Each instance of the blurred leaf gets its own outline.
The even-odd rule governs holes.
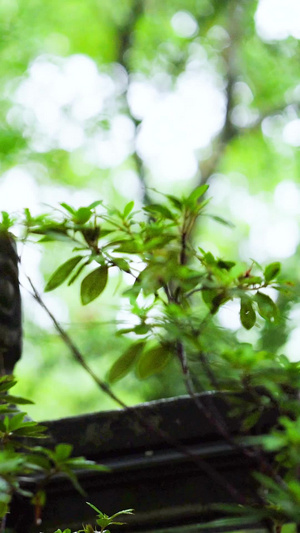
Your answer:
[[[108,472],[112,469],[104,465],[95,463],[94,461],[86,459],[85,457],[73,457],[75,458],[71,458],[66,461],[67,465],[75,472],[79,470],[87,470],[101,472]]]
[[[152,325],[143,323],[144,324],[139,324],[135,326],[134,325],[133,331],[138,335],[144,335],[148,333],[151,329],[151,326]]]
[[[15,218],[12,217],[9,213],[5,211],[1,211],[2,219],[0,223],[0,231],[2,232],[6,232],[13,226],[15,222]],[[6,235],[9,236],[9,234]]]
[[[103,201],[101,200],[97,200],[99,201],[92,202],[88,207],[89,209],[93,209],[103,204]]]
[[[278,320],[279,311],[276,305],[271,298],[267,295],[258,291],[254,297],[253,299],[257,302],[259,314],[265,319],[269,321],[276,321],[277,318]]]
[[[242,423],[242,427],[245,432],[249,431],[252,427],[256,425],[260,419],[262,415],[262,412],[258,409],[257,409],[247,416],[244,419]]]
[[[124,209],[123,214],[124,218],[128,218],[127,217],[131,212],[134,206],[134,201],[131,201],[127,203]]]
[[[269,282],[277,277],[280,272],[281,268],[281,263],[279,262],[275,262],[268,265],[267,266],[264,271],[264,275],[266,282]]]
[[[68,204],[64,202],[60,203],[61,206],[72,215],[74,215],[76,211],[75,210],[73,207]]]
[[[136,242],[132,240],[127,240],[129,239],[122,241],[120,244],[114,251],[120,253],[130,253],[128,254],[135,253],[139,253],[141,250],[141,246]]]
[[[92,214],[91,209],[87,207],[82,207],[75,211],[75,212],[73,216],[74,221],[78,224],[84,224],[91,218]]]
[[[127,509],[119,511],[110,516],[111,519],[113,519],[121,515],[130,515],[134,514],[134,509],[130,508],[132,509]]]
[[[132,344],[114,363],[109,371],[108,376],[108,380],[110,383],[114,383],[118,381],[128,374],[137,359],[140,355],[143,350],[145,345],[145,341],[139,341],[139,342]]]
[[[59,462],[64,461],[69,458],[72,452],[73,448],[73,446],[69,444],[62,444],[64,443],[56,445],[55,450],[55,460]]]
[[[248,330],[252,328],[255,324],[256,320],[256,315],[254,310],[253,307],[251,299],[247,296],[246,295],[241,298],[240,317],[241,322],[244,328]]]
[[[123,258],[115,258],[114,256],[113,261],[114,265],[116,265],[119,269],[124,271],[125,272],[130,273],[130,267],[127,261]]]
[[[81,273],[85,267],[89,264],[90,260],[87,260],[79,266],[79,267],[76,271],[70,278],[68,282],[68,286],[69,286],[74,283]]]
[[[86,305],[98,297],[102,293],[106,286],[108,278],[108,269],[107,264],[99,267],[86,276],[83,280],[81,284],[81,299],[82,305]]]
[[[13,404],[24,405],[31,405],[35,402],[30,401],[32,400],[25,399],[21,397],[10,395],[6,395],[5,398],[6,401]]]
[[[178,198],[172,195],[168,195],[170,194],[166,195],[169,200],[173,205],[174,207],[180,211],[182,210],[183,202]]]
[[[105,516],[107,517],[109,515],[106,515],[100,511],[97,507],[89,502],[86,502],[87,504],[88,505],[100,516],[102,517]]]
[[[155,216],[159,216],[163,218],[164,219],[169,219],[173,220],[175,217],[174,215],[166,206],[158,204],[152,204],[143,208],[143,210]]]
[[[68,260],[59,267],[52,275],[48,281],[44,290],[48,292],[53,290],[62,284],[68,277],[76,266],[83,258],[82,256],[77,256]]]
[[[210,186],[206,184],[198,187],[191,193],[187,199],[188,204],[192,204],[190,205],[197,203],[200,197],[204,195],[207,191],[209,187]]]
[[[137,362],[136,368],[136,372],[139,379],[145,379],[149,377],[154,374],[161,372],[168,364],[172,358],[173,354],[171,352],[169,347],[158,345],[146,351],[142,354]]]
[[[235,226],[233,223],[222,217],[218,215],[207,214],[208,217],[223,225],[227,226],[231,228],[234,228]]]

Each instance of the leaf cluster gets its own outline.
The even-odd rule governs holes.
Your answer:
[[[96,530],[91,524],[83,525],[83,529],[80,530],[76,533],[111,533],[107,528],[108,526],[117,525],[124,525],[124,522],[120,522],[115,520],[117,517],[124,515],[132,515],[134,511],[133,509],[128,509],[117,512],[110,516],[102,512],[94,505],[88,502],[86,502],[96,513],[96,524],[100,527],[100,531]],[[53,533],[72,533],[70,529],[68,528],[63,531],[60,528]]]
[[[32,217],[29,210],[25,210],[25,219],[26,235],[40,235],[42,242],[63,241],[73,242],[73,254],[55,270],[46,283],[45,291],[52,291],[66,282],[70,285],[80,278],[80,295],[82,305],[87,305],[101,295],[109,283],[111,269],[117,269],[128,283],[122,295],[128,299],[135,322],[134,326],[118,330],[118,334],[130,335],[137,338],[113,365],[108,374],[108,379],[112,384],[122,378],[134,368],[139,379],[144,379],[165,369],[176,353],[176,344],[183,341],[188,352],[195,353],[199,351],[205,323],[212,319],[229,300],[240,299],[240,323],[247,331],[256,325],[259,317],[271,324],[276,324],[280,318],[276,304],[264,291],[268,287],[281,288],[278,281],[281,265],[277,261],[263,268],[253,261],[250,265],[239,264],[229,260],[216,257],[209,251],[204,250],[197,244],[197,226],[200,215],[210,216],[219,223],[229,224],[221,216],[205,212],[209,200],[204,198],[208,188],[207,184],[198,187],[187,197],[178,198],[172,195],[163,195],[163,202],[150,204],[139,211],[134,211],[134,201],[127,203],[122,211],[106,206],[100,200],[76,209],[63,202],[58,214]],[[147,298],[152,300],[150,304],[144,305]]]
[[[39,517],[46,500],[46,485],[56,474],[63,474],[67,476],[79,492],[84,495],[84,492],[77,479],[77,473],[81,470],[93,470],[102,471],[106,468],[91,461],[87,460],[83,457],[72,457],[73,446],[66,444],[58,444],[53,450],[43,446],[37,446],[35,441],[46,437],[46,427],[34,421],[27,419],[25,412],[20,412],[16,405],[30,404],[30,401],[10,394],[10,389],[17,383],[12,375],[0,376],[0,519],[4,518],[8,512],[13,495],[17,493],[30,498],[36,510],[36,516]],[[29,478],[35,480],[35,490],[25,488],[24,481]]]

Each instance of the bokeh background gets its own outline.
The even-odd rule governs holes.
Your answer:
[[[137,208],[158,197],[152,189],[184,195],[201,183],[209,183],[210,213],[227,218],[234,224],[234,228],[220,226],[203,216],[199,237],[200,246],[227,258],[240,258],[249,265],[252,257],[262,263],[278,260],[284,263],[284,274],[299,283],[300,133],[300,5],[298,0],[132,0],[46,0],[2,0],[0,4],[0,70],[1,74],[0,143],[0,209],[18,214],[27,206],[35,213],[44,212],[64,201],[78,207],[99,199],[120,208],[133,198]],[[22,262],[21,276],[24,307],[24,354],[15,371],[19,381],[15,392],[27,396],[36,403],[27,412],[37,419],[55,418],[116,407],[110,399],[100,393],[88,375],[75,363],[46,315],[29,294],[24,274],[28,274],[40,292],[54,269],[69,256],[70,250],[63,246],[41,246],[28,242],[20,251]],[[102,377],[129,340],[115,336],[116,323],[130,321],[124,299],[115,291],[120,280],[116,277],[100,298],[86,308],[80,306],[78,285],[43,295],[45,302],[78,345],[94,370]],[[237,303],[231,301],[217,314],[218,325],[239,340],[285,353],[294,360],[300,359],[300,303],[279,296],[278,303],[284,315],[280,326],[272,329],[256,328],[250,332],[240,331]],[[115,386],[115,391],[129,404],[185,393],[178,372],[176,368],[142,383],[132,374]]]

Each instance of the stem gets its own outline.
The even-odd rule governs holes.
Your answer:
[[[199,358],[202,365],[202,367],[206,374],[211,384],[214,388],[215,390],[219,390],[219,384],[214,373],[207,360],[206,354],[205,353],[201,351],[199,355]]]
[[[199,411],[206,417],[209,422],[232,447],[234,449],[241,453],[246,457],[256,460],[259,466],[261,471],[268,475],[279,485],[284,488],[286,488],[285,482],[274,470],[264,456],[261,450],[257,449],[248,449],[243,447],[231,436],[226,423],[223,417],[215,405],[212,397],[207,397],[207,404],[204,404],[199,397],[195,393],[189,371],[188,364],[182,343],[178,341],[177,346],[177,353],[182,369],[187,390],[190,396],[194,401]],[[262,498],[258,496],[260,503],[265,504]]]
[[[127,408],[126,404],[121,400],[111,391],[110,387],[97,376],[89,366],[86,362],[84,358],[79,350],[65,330],[61,326],[52,313],[45,304],[42,299],[32,282],[29,276],[26,276],[29,283],[33,292],[33,297],[46,312],[52,321],[54,325],[60,336],[69,349],[75,359],[83,367],[96,383],[100,389],[123,408]]]
[[[194,400],[195,404],[200,412],[205,416],[212,426],[216,428],[219,433],[231,444],[233,444],[232,439],[228,431],[225,421],[221,415],[215,407],[211,398],[208,399],[209,403],[209,410],[207,407],[195,393],[194,389],[190,375],[188,364],[183,345],[180,341],[177,344],[177,352],[178,358],[180,362],[183,374],[186,387],[189,395]]]
[[[5,533],[6,520],[6,516],[1,519],[0,520],[0,533]]]

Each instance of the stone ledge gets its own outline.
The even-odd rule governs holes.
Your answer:
[[[80,481],[87,494],[86,499],[108,514],[124,508],[135,508],[136,514],[127,521],[130,525],[122,531],[145,531],[198,523],[208,518],[206,506],[214,502],[231,502],[232,498],[221,485],[214,481],[206,470],[212,467],[222,478],[244,493],[253,493],[253,479],[251,474],[255,468],[255,463],[251,461],[239,450],[235,449],[219,435],[216,429],[199,410],[192,399],[187,396],[139,405],[124,411],[110,411],[46,422],[50,436],[48,446],[64,441],[74,445],[74,455],[81,455],[111,467],[109,473],[84,472],[80,474]],[[81,528],[83,523],[94,522],[95,514],[85,503],[85,499],[77,493],[69,481],[59,476],[48,485],[47,504],[43,512],[43,526],[35,527],[33,523],[33,510],[26,500],[18,500],[13,507],[9,522],[16,533],[53,533],[55,529],[69,527],[75,530]],[[211,401],[221,416],[225,418],[228,408],[225,394],[204,394],[197,397],[208,408]],[[271,412],[264,414],[254,430],[256,434],[265,434],[276,421],[276,413]],[[238,420],[227,417],[228,429],[232,436],[239,434],[240,424]],[[153,427],[168,433],[170,439],[167,443],[160,434],[143,427],[141,419],[147,420]],[[175,448],[170,442],[179,443]]]

